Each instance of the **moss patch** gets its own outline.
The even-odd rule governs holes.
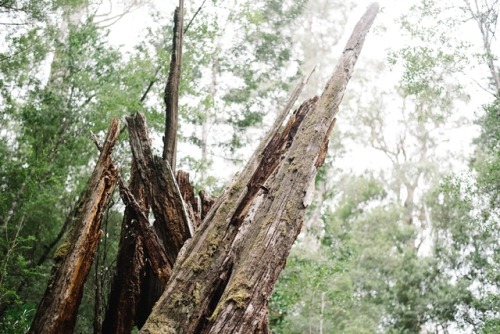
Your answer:
[[[54,254],[53,259],[56,263],[62,262],[65,258],[69,251],[71,244],[68,238],[66,241],[59,246],[56,250]]]

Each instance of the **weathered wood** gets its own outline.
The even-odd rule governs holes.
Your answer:
[[[163,154],[163,159],[168,162],[172,170],[176,170],[177,131],[178,125],[178,108],[179,88],[181,72],[183,35],[184,15],[184,11],[183,0],[179,0],[179,6],[176,8],[174,16],[174,24],[172,50],[169,74],[166,86],[165,88],[164,99],[166,106],[166,117]]]
[[[281,132],[277,132],[271,139],[268,145],[264,150],[262,154],[260,163],[254,172],[247,185],[247,190],[239,205],[235,211],[232,223],[239,226],[248,213],[251,202],[260,190],[264,193],[269,193],[270,189],[266,182],[269,177],[272,173],[282,161],[293,141],[300,125],[307,113],[314,108],[317,98],[314,98],[300,106],[293,114],[285,127]]]
[[[195,230],[201,223],[201,203],[199,199],[195,194],[194,189],[189,179],[189,174],[181,170],[176,172],[176,180],[181,194],[185,202],[187,211],[194,228]]]
[[[162,292],[178,254],[184,243],[193,233],[193,227],[188,214],[187,209],[169,164],[165,160],[153,155],[149,135],[147,131],[144,115],[139,114],[126,118],[128,124],[130,145],[145,192],[155,218],[152,229],[146,217],[139,217],[138,221],[150,269],[146,265],[146,272],[141,281],[142,289],[140,305],[141,311],[137,320],[139,327],[146,319],[142,316],[147,316]],[[127,194],[129,203],[133,203],[133,196]],[[166,256],[167,262],[162,258]]]
[[[30,329],[28,333],[72,333],[75,325],[77,312],[83,293],[83,286],[89,272],[97,246],[100,241],[102,217],[115,186],[118,173],[112,162],[111,155],[112,149],[118,137],[119,131],[119,121],[115,118],[110,125],[99,159],[93,172],[86,186],[86,191],[76,209],[71,230],[66,240],[56,251],[54,257],[55,263],[50,280],[44,295],[39,305]]]
[[[120,195],[125,205],[133,212],[134,218],[131,222],[133,226],[136,226],[139,233],[138,243],[144,251],[144,268],[138,282],[140,291],[140,298],[134,300],[136,303],[132,305],[121,305],[122,308],[135,308],[135,312],[127,311],[135,314],[134,322],[140,329],[146,320],[153,306],[171,275],[171,266],[162,243],[155,231],[150,225],[146,213],[147,211],[141,206],[132,193],[119,178]]]
[[[357,25],[321,98],[307,101],[302,107],[303,121],[298,117],[291,119],[281,134],[286,134],[286,140],[278,134],[271,135],[261,150],[250,162],[212,209],[186,247],[184,254],[178,259],[164,293],[140,333],[267,333],[267,304],[275,283],[283,267],[292,245],[301,227],[309,193],[317,168],[321,165],[337,111],[368,31],[378,11],[378,4],[372,4]],[[272,167],[266,167],[266,159],[270,159]]]
[[[139,219],[135,211],[131,206],[126,206],[121,229],[120,241],[116,264],[116,271],[113,279],[103,326],[103,333],[127,334],[131,333],[136,321],[136,311],[141,291],[141,278],[144,273],[144,252],[142,239],[137,220]],[[131,172],[130,191],[141,208],[141,212],[147,212],[148,208],[145,192],[136,167],[133,162]]]
[[[171,265],[168,259],[168,257],[161,241],[155,231],[151,227],[148,219],[143,209],[137,201],[130,190],[119,180],[120,195],[125,205],[133,211],[135,218],[132,222],[136,224],[142,239],[143,246],[146,253],[146,257],[150,264],[156,276],[162,284],[166,284],[170,276],[171,270]]]
[[[136,114],[135,116],[125,117],[128,124],[130,143],[133,155],[146,192],[147,197],[155,218],[154,227],[160,239],[163,243],[169,263],[172,267],[175,262],[178,253],[186,240],[191,237],[193,230],[192,224],[189,219],[184,201],[181,195],[173,173],[168,163],[158,157],[153,155],[149,136],[147,129],[144,115],[140,114]]]

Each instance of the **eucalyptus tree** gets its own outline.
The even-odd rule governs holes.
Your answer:
[[[498,230],[500,222],[498,207],[499,185],[498,181],[499,147],[498,70],[496,63],[496,55],[492,53],[500,4],[496,1],[463,1],[461,8],[464,17],[476,25],[476,36],[480,37],[479,47],[481,51],[477,53],[478,64],[489,72],[489,80],[484,83],[480,82],[481,87],[491,93],[491,100],[483,104],[482,111],[477,123],[480,127],[480,135],[475,141],[476,147],[470,161],[470,169],[468,173],[451,175],[432,195],[429,202],[434,204],[431,211],[434,227],[435,251],[441,265],[454,274],[455,280],[461,283],[471,294],[460,315],[461,325],[479,333],[494,333],[500,329],[500,321],[498,293],[500,287],[497,273],[500,267],[498,240]]]

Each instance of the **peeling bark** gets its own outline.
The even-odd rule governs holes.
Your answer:
[[[85,193],[78,204],[73,220],[74,224],[66,241],[60,246],[55,255],[55,263],[49,283],[44,295],[39,305],[30,329],[28,333],[72,333],[75,325],[77,312],[83,293],[83,286],[90,269],[101,234],[102,217],[115,186],[118,175],[111,158],[111,152],[119,133],[119,122],[116,118],[111,124],[97,164],[87,184]]]

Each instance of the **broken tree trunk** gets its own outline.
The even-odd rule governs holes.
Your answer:
[[[169,75],[165,89],[164,100],[166,107],[165,131],[164,142],[163,159],[167,161],[170,165],[172,170],[175,171],[176,167],[177,134],[178,122],[178,105],[180,78],[181,73],[182,53],[184,17],[184,11],[183,0],[179,0],[179,6],[176,8],[174,16],[174,26],[171,58]]]
[[[178,253],[186,240],[192,236],[193,232],[193,228],[186,207],[170,165],[159,157],[153,155],[144,115],[137,114],[126,118],[128,126],[131,147],[134,159],[150,205],[156,220],[154,226],[157,234],[163,242],[168,260],[171,267],[173,267]]]
[[[112,282],[110,295],[103,325],[103,333],[127,334],[131,332],[136,323],[136,314],[143,311],[136,306],[139,304],[141,293],[141,279],[144,275],[144,250],[143,243],[138,222],[139,219],[134,209],[129,205],[125,210],[121,230],[119,249],[117,257],[116,271]],[[141,212],[145,212],[147,217],[148,206],[143,186],[135,163],[132,163],[131,178],[129,189],[136,201],[141,208]]]
[[[122,333],[129,333],[134,325],[142,327],[163,290],[179,251],[186,239],[192,237],[193,225],[199,225],[203,209],[211,202],[202,200],[200,209],[187,173],[179,172],[176,178],[181,181],[178,187],[174,178],[176,161],[178,114],[178,100],[182,58],[183,28],[184,17],[183,0],[180,0],[174,15],[174,26],[170,70],[164,93],[165,111],[165,122],[164,146],[162,159],[153,156],[144,116],[140,115],[127,118],[131,146],[134,157],[131,190],[120,184],[121,195],[127,206],[123,227],[116,272],[110,296],[110,302],[104,324],[105,332]],[[140,206],[141,199],[148,202],[156,219],[153,223],[154,229],[150,229],[148,218],[149,206]],[[136,231],[135,240],[125,239],[123,234]],[[142,247],[140,256],[136,253],[139,243]],[[138,186],[143,190],[138,193]]]
[[[219,199],[178,258],[165,290],[140,333],[268,333],[267,305],[274,286],[302,224],[303,217],[312,192],[311,187],[318,167],[323,163],[331,130],[346,87],[368,31],[378,11],[378,4],[372,4],[358,23],[345,48],[336,68],[321,97],[306,101],[290,118],[286,126],[275,132],[255,154],[243,171]]]
[[[118,173],[112,162],[111,155],[112,149],[118,137],[119,131],[119,121],[114,119],[109,128],[99,159],[91,177],[86,186],[86,190],[77,207],[73,219],[73,225],[67,239],[57,250],[54,256],[55,263],[49,283],[42,300],[39,305],[30,329],[28,333],[72,333],[75,325],[77,312],[82,297],[84,283],[89,272],[97,246],[101,236],[101,224],[104,212],[117,181]]]
[[[145,190],[145,193],[155,218],[153,229],[149,229],[149,223],[145,214],[140,212],[140,208],[137,208],[138,223],[142,233],[148,264],[145,275],[142,279],[142,287],[140,309],[137,319],[138,326],[142,326],[153,306],[162,293],[178,254],[185,241],[192,236],[193,232],[192,224],[179,188],[169,163],[152,153],[151,141],[147,131],[144,114],[138,114],[126,118],[128,125],[130,145],[133,153],[133,158]],[[129,197],[128,202],[133,203],[133,198]]]

